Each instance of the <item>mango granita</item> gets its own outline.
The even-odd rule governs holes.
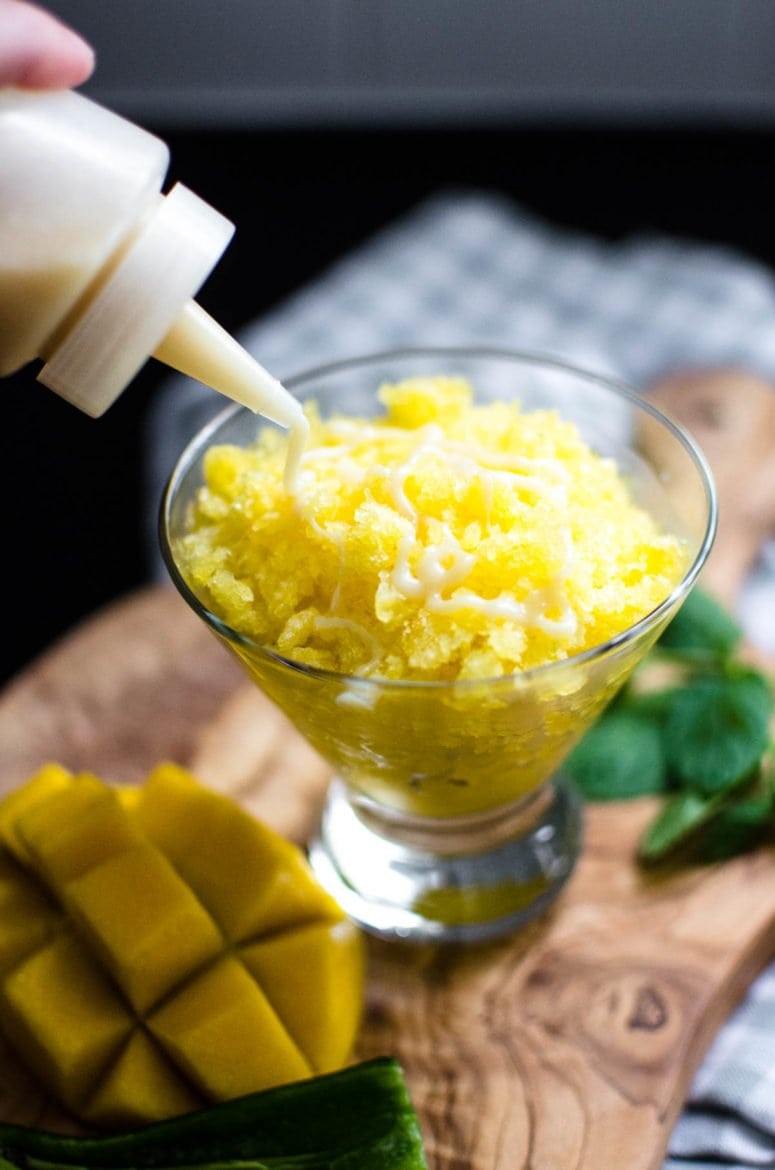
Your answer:
[[[522,411],[518,402],[475,404],[470,384],[459,377],[415,377],[380,389],[385,417],[370,419],[337,416],[323,420],[309,409],[311,432],[294,495],[284,487],[285,445],[278,433],[266,429],[249,449],[220,444],[205,453],[205,481],[175,554],[188,585],[215,614],[240,633],[300,664],[366,678],[441,681],[493,678],[559,661],[606,642],[655,608],[671,592],[686,566],[681,540],[661,530],[650,514],[635,504],[616,465],[587,447],[574,425],[551,410]]]

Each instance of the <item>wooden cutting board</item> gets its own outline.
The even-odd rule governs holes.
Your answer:
[[[513,938],[477,947],[408,946],[371,941],[366,1011],[358,1057],[392,1053],[402,1061],[423,1128],[431,1170],[654,1170],[661,1166],[670,1132],[697,1066],[717,1029],[761,967],[775,955],[775,851],[764,850],[726,864],[653,876],[640,872],[633,860],[637,837],[654,808],[649,800],[588,808],[584,851],[577,871],[551,914]],[[93,618],[35,663],[0,696],[0,791],[9,790],[48,758],[121,782],[137,782],[162,757],[186,764],[207,784],[231,794],[278,829],[303,843],[316,819],[329,771],[269,703],[248,683],[226,652],[167,586],[142,591]],[[764,537],[775,530],[775,395],[751,380],[727,373],[673,380],[654,391],[696,432],[716,470],[722,504],[720,538],[705,579],[729,601]],[[0,1047],[0,1118],[64,1128],[68,1122],[37,1091],[8,1050]]]

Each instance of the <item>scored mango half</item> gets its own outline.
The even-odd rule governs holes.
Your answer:
[[[160,764],[138,788],[117,789],[86,773],[74,774],[51,763],[0,803],[0,1029],[39,1080],[71,1112],[88,1123],[106,1126],[138,1125],[188,1112],[201,1106],[336,1069],[346,1064],[357,1032],[363,1003],[364,955],[361,935],[317,881],[300,849],[249,815],[229,798],[207,790],[178,765]]]

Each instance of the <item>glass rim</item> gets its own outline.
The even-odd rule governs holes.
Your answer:
[[[439,692],[465,691],[485,687],[512,687],[549,679],[618,652],[657,625],[690,592],[712,548],[718,524],[718,502],[713,476],[704,454],[687,431],[642,394],[616,378],[598,374],[560,358],[545,353],[485,346],[435,346],[399,347],[326,362],[298,372],[281,381],[290,392],[312,380],[391,360],[429,358],[513,361],[580,378],[611,392],[650,415],[678,441],[697,470],[708,508],[705,528],[696,554],[679,581],[665,598],[637,621],[597,645],[559,660],[504,674],[454,680],[392,679],[380,676],[363,676],[312,666],[287,657],[235,629],[209,609],[191,589],[177,566],[168,537],[168,516],[177,485],[197,457],[206,450],[211,436],[233,417],[241,413],[259,420],[261,416],[233,401],[199,429],[184,446],[166,482],[159,509],[158,528],[162,559],[175,587],[194,612],[221,637],[276,665],[303,676],[346,687],[373,688],[377,691],[433,690]]]

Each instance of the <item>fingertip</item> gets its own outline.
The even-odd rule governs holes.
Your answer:
[[[69,88],[82,84],[93,72],[95,64],[95,51],[80,35],[45,10],[23,0],[0,0],[0,83],[26,88]]]
[[[67,41],[63,35],[58,36],[56,52],[40,52],[30,58],[21,76],[17,81],[18,85],[31,88],[70,88],[80,85],[90,77],[96,64],[94,50],[73,32]],[[64,34],[71,30],[63,29]]]

